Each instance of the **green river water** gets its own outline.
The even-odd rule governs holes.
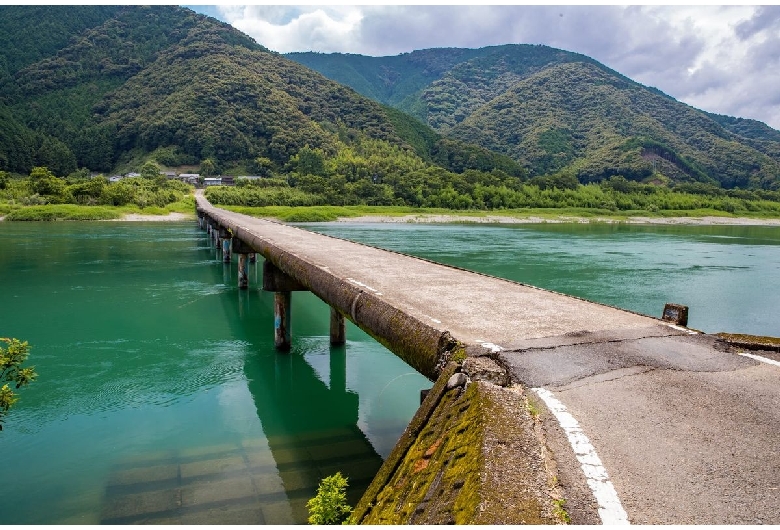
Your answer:
[[[293,293],[293,350],[281,355],[273,349],[272,294],[258,290],[259,264],[250,266],[250,290],[238,291],[236,263],[226,265],[195,223],[0,223],[0,335],[29,341],[39,379],[24,391],[0,433],[0,522],[4,524],[179,523],[306,523],[306,505],[321,478],[339,470],[350,478],[349,500],[354,504],[418,407],[420,390],[431,384],[349,322],[346,347],[332,349],[328,343],[329,308],[310,293]],[[689,326],[709,332],[725,331],[780,336],[780,227],[694,227],[554,224],[512,226],[330,223],[302,225],[308,229],[355,240],[657,316],[667,301],[690,306]]]

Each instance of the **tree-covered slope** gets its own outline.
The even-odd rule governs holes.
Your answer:
[[[780,133],[757,121],[709,114],[681,103],[655,89],[637,83],[586,56],[544,46],[510,45],[471,50],[431,49],[390,57],[368,57],[339,54],[292,54],[288,56],[364,93],[416,116],[442,134],[503,153],[525,166],[532,176],[562,171],[575,174],[582,182],[597,181],[618,173],[634,179],[648,178],[657,171],[675,181],[702,181],[729,187],[780,188]]]
[[[56,53],[67,45],[72,38],[87,29],[97,26],[116,15],[122,6],[29,6],[2,6],[0,20],[0,79],[8,76],[27,66]]]
[[[458,141],[444,140],[427,126],[394,109],[386,107],[283,56],[271,52],[231,26],[188,10],[171,6],[127,6],[109,12],[95,8],[96,23],[73,29],[68,22],[53,32],[59,34],[72,29],[76,34],[38,50],[44,56],[31,63],[6,54],[19,68],[0,81],[3,103],[0,108],[0,138],[10,139],[0,147],[0,169],[26,173],[33,166],[47,166],[60,176],[81,167],[105,172],[130,159],[151,155],[164,165],[196,164],[208,158],[212,167],[240,166],[252,169],[270,163],[275,171],[290,170],[290,160],[306,145],[330,155],[361,137],[382,141],[410,150],[427,163],[440,163],[448,168],[491,170],[498,167],[510,174],[520,174],[520,166],[506,157]],[[29,14],[41,16],[41,26],[55,26],[62,10],[29,9]],[[13,40],[23,27],[6,27],[6,39]]]
[[[663,173],[677,180],[719,183],[726,187],[769,187],[780,174],[779,162],[749,146],[738,136],[723,128],[700,111],[645,89],[640,85],[612,75],[595,65],[584,63],[568,63],[548,68],[516,84],[472,113],[451,131],[455,137],[472,141],[482,146],[506,152],[515,159],[526,161],[533,173],[548,173],[567,168],[573,169],[581,182],[598,181],[617,173],[638,180],[651,175],[653,165]]]

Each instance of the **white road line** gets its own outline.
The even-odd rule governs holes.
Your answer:
[[[773,365],[780,367],[780,362],[767,358],[753,354],[742,352],[744,353],[738,353],[738,355],[748,357],[761,362]]]
[[[598,503],[598,512],[603,525],[629,525],[628,516],[623,507],[603,465],[596,453],[594,448],[574,417],[569,413],[564,405],[549,391],[543,388],[534,388],[533,390],[544,402],[556,418],[566,434],[585,475],[588,483]]]
[[[477,339],[475,342],[487,349],[488,349],[493,353],[497,353],[504,350],[504,348],[498,345],[481,340]]]
[[[672,324],[666,324],[668,327],[681,331],[685,332],[690,335],[696,335],[700,334],[699,332],[683,327]]]
[[[371,287],[359,281],[355,280],[352,278],[347,278],[348,281],[354,284],[376,293],[377,295],[381,295],[381,294],[378,290]]]

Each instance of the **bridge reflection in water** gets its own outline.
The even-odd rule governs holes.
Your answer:
[[[108,479],[101,518],[103,524],[298,524],[307,522],[306,502],[315,495],[320,480],[338,471],[349,478],[348,501],[354,506],[382,464],[382,459],[358,425],[359,395],[347,389],[346,363],[348,346],[330,346],[327,382],[306,360],[303,351],[294,345],[290,353],[276,353],[270,338],[273,329],[265,329],[273,313],[269,293],[237,291],[238,305],[233,297],[222,297],[224,310],[235,314],[236,337],[246,336],[248,330],[258,337],[263,351],[245,356],[244,373],[264,434],[264,438],[242,439],[230,444],[182,449],[174,454],[144,455],[116,466]],[[234,285],[227,263],[221,272],[226,285]],[[306,339],[320,341],[324,354],[328,349],[328,335]],[[254,295],[268,297],[261,304],[247,304],[247,298]],[[251,314],[257,306],[260,314]],[[257,282],[257,274],[250,274]]]

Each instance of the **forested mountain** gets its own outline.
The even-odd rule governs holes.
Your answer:
[[[659,173],[675,182],[699,182],[727,187],[780,189],[780,132],[757,121],[706,113],[679,102],[657,90],[641,85],[586,56],[539,45],[507,45],[477,49],[428,49],[391,57],[369,57],[346,54],[294,53],[287,56],[366,95],[410,113],[447,136],[500,152],[522,164],[532,176],[559,172],[576,177],[581,183],[597,181],[619,174],[633,180],[656,178]]]
[[[618,176],[654,184],[773,189],[780,189],[780,133],[759,122],[705,113],[639,84],[585,56],[543,46],[510,45],[476,49],[435,49],[382,58],[332,54],[277,54],[227,24],[176,6],[0,6],[0,170],[29,175],[33,167],[45,166],[59,177],[84,169],[102,172],[138,170],[148,160],[165,167],[200,166],[202,172],[257,173],[332,201],[345,200],[384,204],[507,204],[478,197],[480,186],[515,191],[524,180],[541,188],[569,188]],[[307,65],[339,81],[330,80]]]
[[[0,78],[0,170],[27,173],[34,166],[45,166],[60,176],[81,168],[108,172],[130,159],[150,157],[166,167],[209,161],[210,167],[223,168],[239,166],[251,171],[280,171],[294,169],[299,151],[305,147],[316,157],[330,157],[362,141],[378,141],[409,152],[423,161],[458,170],[499,168],[518,175],[522,169],[507,157],[454,140],[444,140],[434,131],[406,115],[363,96],[265,48],[231,26],[183,8],[170,6],[62,7],[0,7],[0,38],[5,43],[24,42],[25,46],[2,48],[3,74]],[[38,41],[29,38],[30,27],[52,36]],[[31,27],[23,21],[34,18]]]

